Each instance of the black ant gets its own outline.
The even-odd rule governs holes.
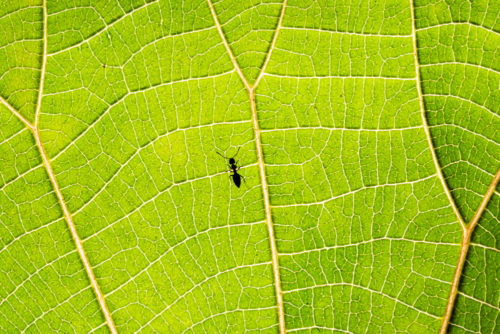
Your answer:
[[[236,171],[242,167],[237,167],[236,160],[234,159],[238,153],[240,149],[239,147],[235,155],[229,159],[224,156],[218,152],[215,152],[218,154],[223,157],[223,158],[228,160],[228,166],[231,168],[230,173],[232,170],[233,174],[232,173],[231,176],[235,185],[239,188],[241,184],[241,179],[245,180],[243,179],[245,178]]]

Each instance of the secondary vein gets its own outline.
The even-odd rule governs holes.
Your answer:
[[[266,223],[268,231],[270,245],[272,256],[272,262],[278,313],[280,333],[285,334],[286,330],[284,315],[283,296],[280,279],[278,255],[272,220],[271,209],[268,186],[265,171],[264,161],[260,136],[261,132],[259,127],[255,99],[255,91],[260,81],[263,76],[276,42],[277,38],[283,18],[286,6],[286,0],[284,0],[277,27],[269,50],[260,72],[253,86],[251,86],[245,77],[234,56],[226,39],[219,22],[214,8],[210,0],[207,1],[216,26],[228,54],[249,95],[251,106],[253,127],[254,131],[257,155],[266,215]]]
[[[35,122],[34,127],[30,127],[32,131],[42,159],[43,163],[58,199],[66,221],[76,247],[85,269],[109,329],[113,334],[118,332],[117,331],[103,295],[96,278],[93,272],[92,267],[84,250],[82,242],[78,234],[70,213],[67,207],[63,196],[52,168],[50,161],[47,156],[42,143],[39,128],[39,119],[43,96],[43,91],[46,68],[47,56],[47,5],[46,0],[43,1],[43,49],[42,64],[38,96],[35,115]]]
[[[441,325],[440,334],[444,334],[447,333],[447,328],[452,314],[460,280],[470,244],[472,233],[483,213],[500,180],[500,168],[496,174],[493,180],[484,196],[482,201],[475,214],[468,225],[463,235],[459,259],[457,265],[454,276],[448,301],[444,317]]]
[[[416,75],[416,83],[419,103],[421,111],[422,122],[432,157],[438,176],[442,184],[443,189],[454,212],[464,232],[465,230],[465,224],[453,199],[450,191],[446,183],[435,151],[426,117],[425,113],[425,109],[423,101],[423,96],[420,79],[420,68],[417,51],[416,32],[414,8],[413,0],[410,0],[411,13],[412,25],[412,40],[413,46],[414,60]]]

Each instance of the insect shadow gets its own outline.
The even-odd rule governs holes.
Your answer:
[[[227,172],[231,172],[234,173],[229,176],[231,176],[234,183],[238,188],[241,186],[241,181],[242,179],[246,182],[244,177],[238,173],[238,170],[242,167],[238,167],[235,158],[239,152],[240,148],[241,147],[239,147],[236,153],[233,157],[229,158],[225,157],[225,156],[218,152],[215,153],[219,154],[222,157],[228,161],[228,165],[231,169]]]

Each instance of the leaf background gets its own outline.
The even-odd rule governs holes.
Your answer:
[[[283,16],[281,1],[216,1],[154,1],[92,1],[80,4],[62,1],[3,2],[0,7],[0,329],[5,332],[110,332],[256,332],[363,332],[439,332],[445,315],[464,235],[474,227],[448,332],[498,332],[500,300],[498,284],[500,196],[495,188],[500,164],[499,5],[494,1],[381,1],[287,1]],[[215,152],[233,155],[238,147],[245,182],[239,190],[228,179],[225,162]]]

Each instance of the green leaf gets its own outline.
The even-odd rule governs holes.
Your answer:
[[[497,333],[500,329],[500,294],[498,264],[500,260],[500,118],[500,5],[494,0],[464,1],[413,0],[267,1],[148,0],[75,2],[36,0],[0,3],[0,332],[5,332],[318,333],[346,332],[351,333]],[[227,172],[230,165],[216,153],[235,159],[244,180],[239,188]]]

